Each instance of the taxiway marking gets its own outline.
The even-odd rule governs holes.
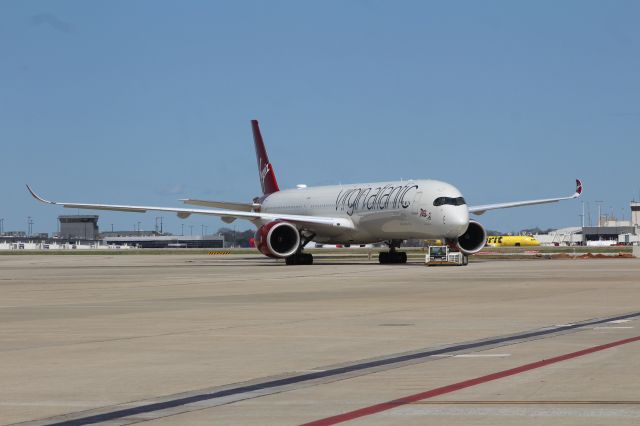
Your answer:
[[[600,330],[619,329],[631,329],[635,327],[631,326],[603,326],[601,327],[595,327],[592,329],[596,330]]]
[[[470,354],[469,354],[447,355],[449,354],[432,355],[435,357],[450,358],[495,358],[508,357],[512,355],[510,354],[488,354],[476,353],[472,353]]]
[[[510,369],[471,379],[393,400],[373,405],[356,410],[348,412],[303,424],[302,426],[328,426],[352,420],[420,401],[499,379],[511,376],[557,363],[615,347],[635,342],[640,341],[640,336],[636,336],[631,338],[620,340],[570,353],[534,362]]]
[[[92,409],[36,421],[20,423],[24,425],[48,425],[71,426],[110,422],[124,425],[232,403],[240,401],[283,392],[292,391],[308,386],[318,385],[410,365],[437,360],[439,355],[460,355],[510,345],[529,342],[533,340],[557,336],[573,332],[591,330],[595,326],[626,319],[640,319],[640,311],[626,314],[588,320],[527,331],[504,336],[492,337],[434,348],[426,348],[410,352],[396,353],[381,357],[326,367],[320,366],[312,372],[296,373],[273,378],[259,379],[243,383],[220,386],[161,397]]]

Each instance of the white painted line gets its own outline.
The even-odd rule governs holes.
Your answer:
[[[20,407],[88,407],[95,407],[100,404],[104,405],[108,405],[118,403],[111,401],[103,401],[105,402],[97,401],[64,401],[59,401],[0,401],[0,406],[5,406],[9,407],[13,406]]]
[[[629,322],[632,320],[628,319],[620,319],[622,320],[617,320],[609,321],[609,323],[613,324],[617,324]]]
[[[510,354],[461,354],[459,355],[455,355],[452,357],[461,358],[467,358],[494,357],[508,357],[512,355]]]
[[[430,355],[433,357],[439,357],[444,358],[448,357],[463,358],[480,358],[503,357],[507,357],[512,355],[510,354],[476,354],[473,353],[469,354],[464,354],[452,355],[446,354]]]
[[[596,327],[592,328],[595,330],[602,329],[630,329],[635,328],[632,326],[605,326],[601,327]]]
[[[555,325],[555,327],[560,328],[566,327],[570,327],[574,325],[575,324],[559,324]]]

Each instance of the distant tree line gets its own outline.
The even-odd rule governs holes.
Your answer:
[[[250,229],[241,231],[223,227],[218,230],[218,234],[223,235],[225,240],[225,247],[231,247],[233,246],[238,247],[249,247],[250,245],[249,240],[254,237],[255,230]]]
[[[524,229],[520,231],[520,234],[547,234],[556,230],[555,228],[542,229],[538,227],[533,227],[535,228]]]
[[[542,229],[538,227],[528,228],[515,232],[504,232],[493,230],[487,230],[487,235],[492,236],[497,236],[518,235],[526,235],[543,234],[547,234],[555,230],[554,228]]]

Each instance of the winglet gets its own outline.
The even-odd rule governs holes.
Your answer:
[[[580,179],[576,179],[576,189],[575,196],[576,198],[580,196],[582,194],[583,188],[582,183]]]
[[[31,187],[27,184],[26,186],[31,195],[37,200],[43,203],[50,204],[57,204],[57,203],[50,201],[47,200],[41,197],[34,192]]]

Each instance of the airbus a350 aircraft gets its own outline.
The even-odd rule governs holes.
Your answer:
[[[379,254],[379,263],[407,263],[406,253],[397,251],[404,239],[442,239],[466,256],[477,253],[485,246],[486,231],[480,223],[469,218],[470,213],[479,215],[491,210],[555,202],[579,197],[582,191],[581,181],[576,179],[576,191],[572,196],[474,206],[468,206],[458,189],[447,183],[435,180],[414,180],[314,187],[299,185],[297,189],[280,190],[272,165],[269,161],[257,120],[252,120],[252,127],[262,192],[262,196],[254,198],[253,203],[241,203],[188,199],[180,200],[189,205],[203,206],[208,208],[138,206],[56,202],[48,201],[39,196],[27,185],[32,196],[41,202],[71,208],[133,212],[161,211],[174,212],[182,219],[194,214],[219,216],[226,224],[238,219],[250,220],[257,228],[255,236],[256,248],[264,255],[275,258],[286,258],[286,264],[313,264],[312,254],[302,252],[308,241],[330,244],[364,244],[385,241],[390,250]]]

